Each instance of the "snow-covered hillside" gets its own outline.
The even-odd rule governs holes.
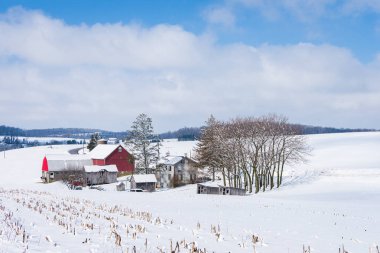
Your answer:
[[[114,185],[106,187],[107,191],[88,190],[70,191],[58,182],[47,185],[39,183],[42,159],[45,154],[66,152],[75,146],[40,147],[8,151],[0,156],[0,252],[32,252],[135,252],[168,252],[175,249],[177,242],[180,252],[189,252],[196,247],[211,252],[302,252],[303,246],[311,248],[311,252],[336,253],[343,247],[349,252],[377,252],[375,248],[380,244],[380,141],[380,133],[367,133],[330,134],[308,136],[309,143],[313,149],[309,162],[288,168],[284,186],[274,191],[245,196],[225,196],[197,195],[195,185],[153,193],[116,192]],[[169,151],[171,155],[182,155],[191,151],[196,142],[168,142],[163,145],[163,152]]]

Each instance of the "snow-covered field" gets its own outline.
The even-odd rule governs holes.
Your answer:
[[[311,252],[338,253],[343,246],[347,252],[377,252],[376,247],[380,242],[380,132],[314,135],[307,137],[313,150],[308,163],[289,168],[283,187],[274,191],[245,196],[227,196],[197,195],[195,184],[171,190],[149,193],[116,192],[115,185],[106,186],[106,191],[89,190],[77,191],[68,190],[60,182],[47,185],[39,183],[42,159],[45,154],[64,153],[75,145],[31,148],[7,151],[5,158],[0,153],[0,252],[169,252],[171,248],[176,252],[193,252],[195,248],[210,252],[262,252],[285,253],[301,252],[310,246]],[[168,142],[163,145],[162,152],[169,151],[171,155],[189,154],[196,142]],[[178,243],[179,251],[175,249]]]

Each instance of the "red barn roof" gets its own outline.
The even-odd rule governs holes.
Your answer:
[[[45,156],[43,160],[42,167],[42,171],[48,171],[48,164],[46,156]]]

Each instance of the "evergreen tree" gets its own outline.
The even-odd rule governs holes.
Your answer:
[[[91,135],[91,138],[89,143],[87,147],[91,152],[97,145],[97,141],[101,138],[99,133],[95,133]]]
[[[217,168],[221,167],[221,151],[218,149],[223,145],[221,145],[218,131],[221,123],[216,120],[212,114],[206,122],[206,127],[203,128],[196,148],[196,158],[199,162],[199,168],[205,168],[205,167],[209,169],[212,175],[212,181],[216,180],[215,179],[215,173]]]
[[[126,142],[131,145],[131,147],[133,154],[136,159],[136,163],[135,165],[137,170],[145,172],[147,175],[149,172],[149,166],[154,163],[158,160],[158,151],[159,145],[156,143],[151,143],[154,137],[154,133],[152,123],[152,119],[145,114],[140,114],[133,123],[129,132],[129,137]]]

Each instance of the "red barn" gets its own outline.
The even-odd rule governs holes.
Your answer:
[[[119,173],[132,173],[134,170],[134,158],[122,145],[118,144],[114,145],[108,144],[98,144],[89,154],[93,162],[93,165],[116,165]]]

